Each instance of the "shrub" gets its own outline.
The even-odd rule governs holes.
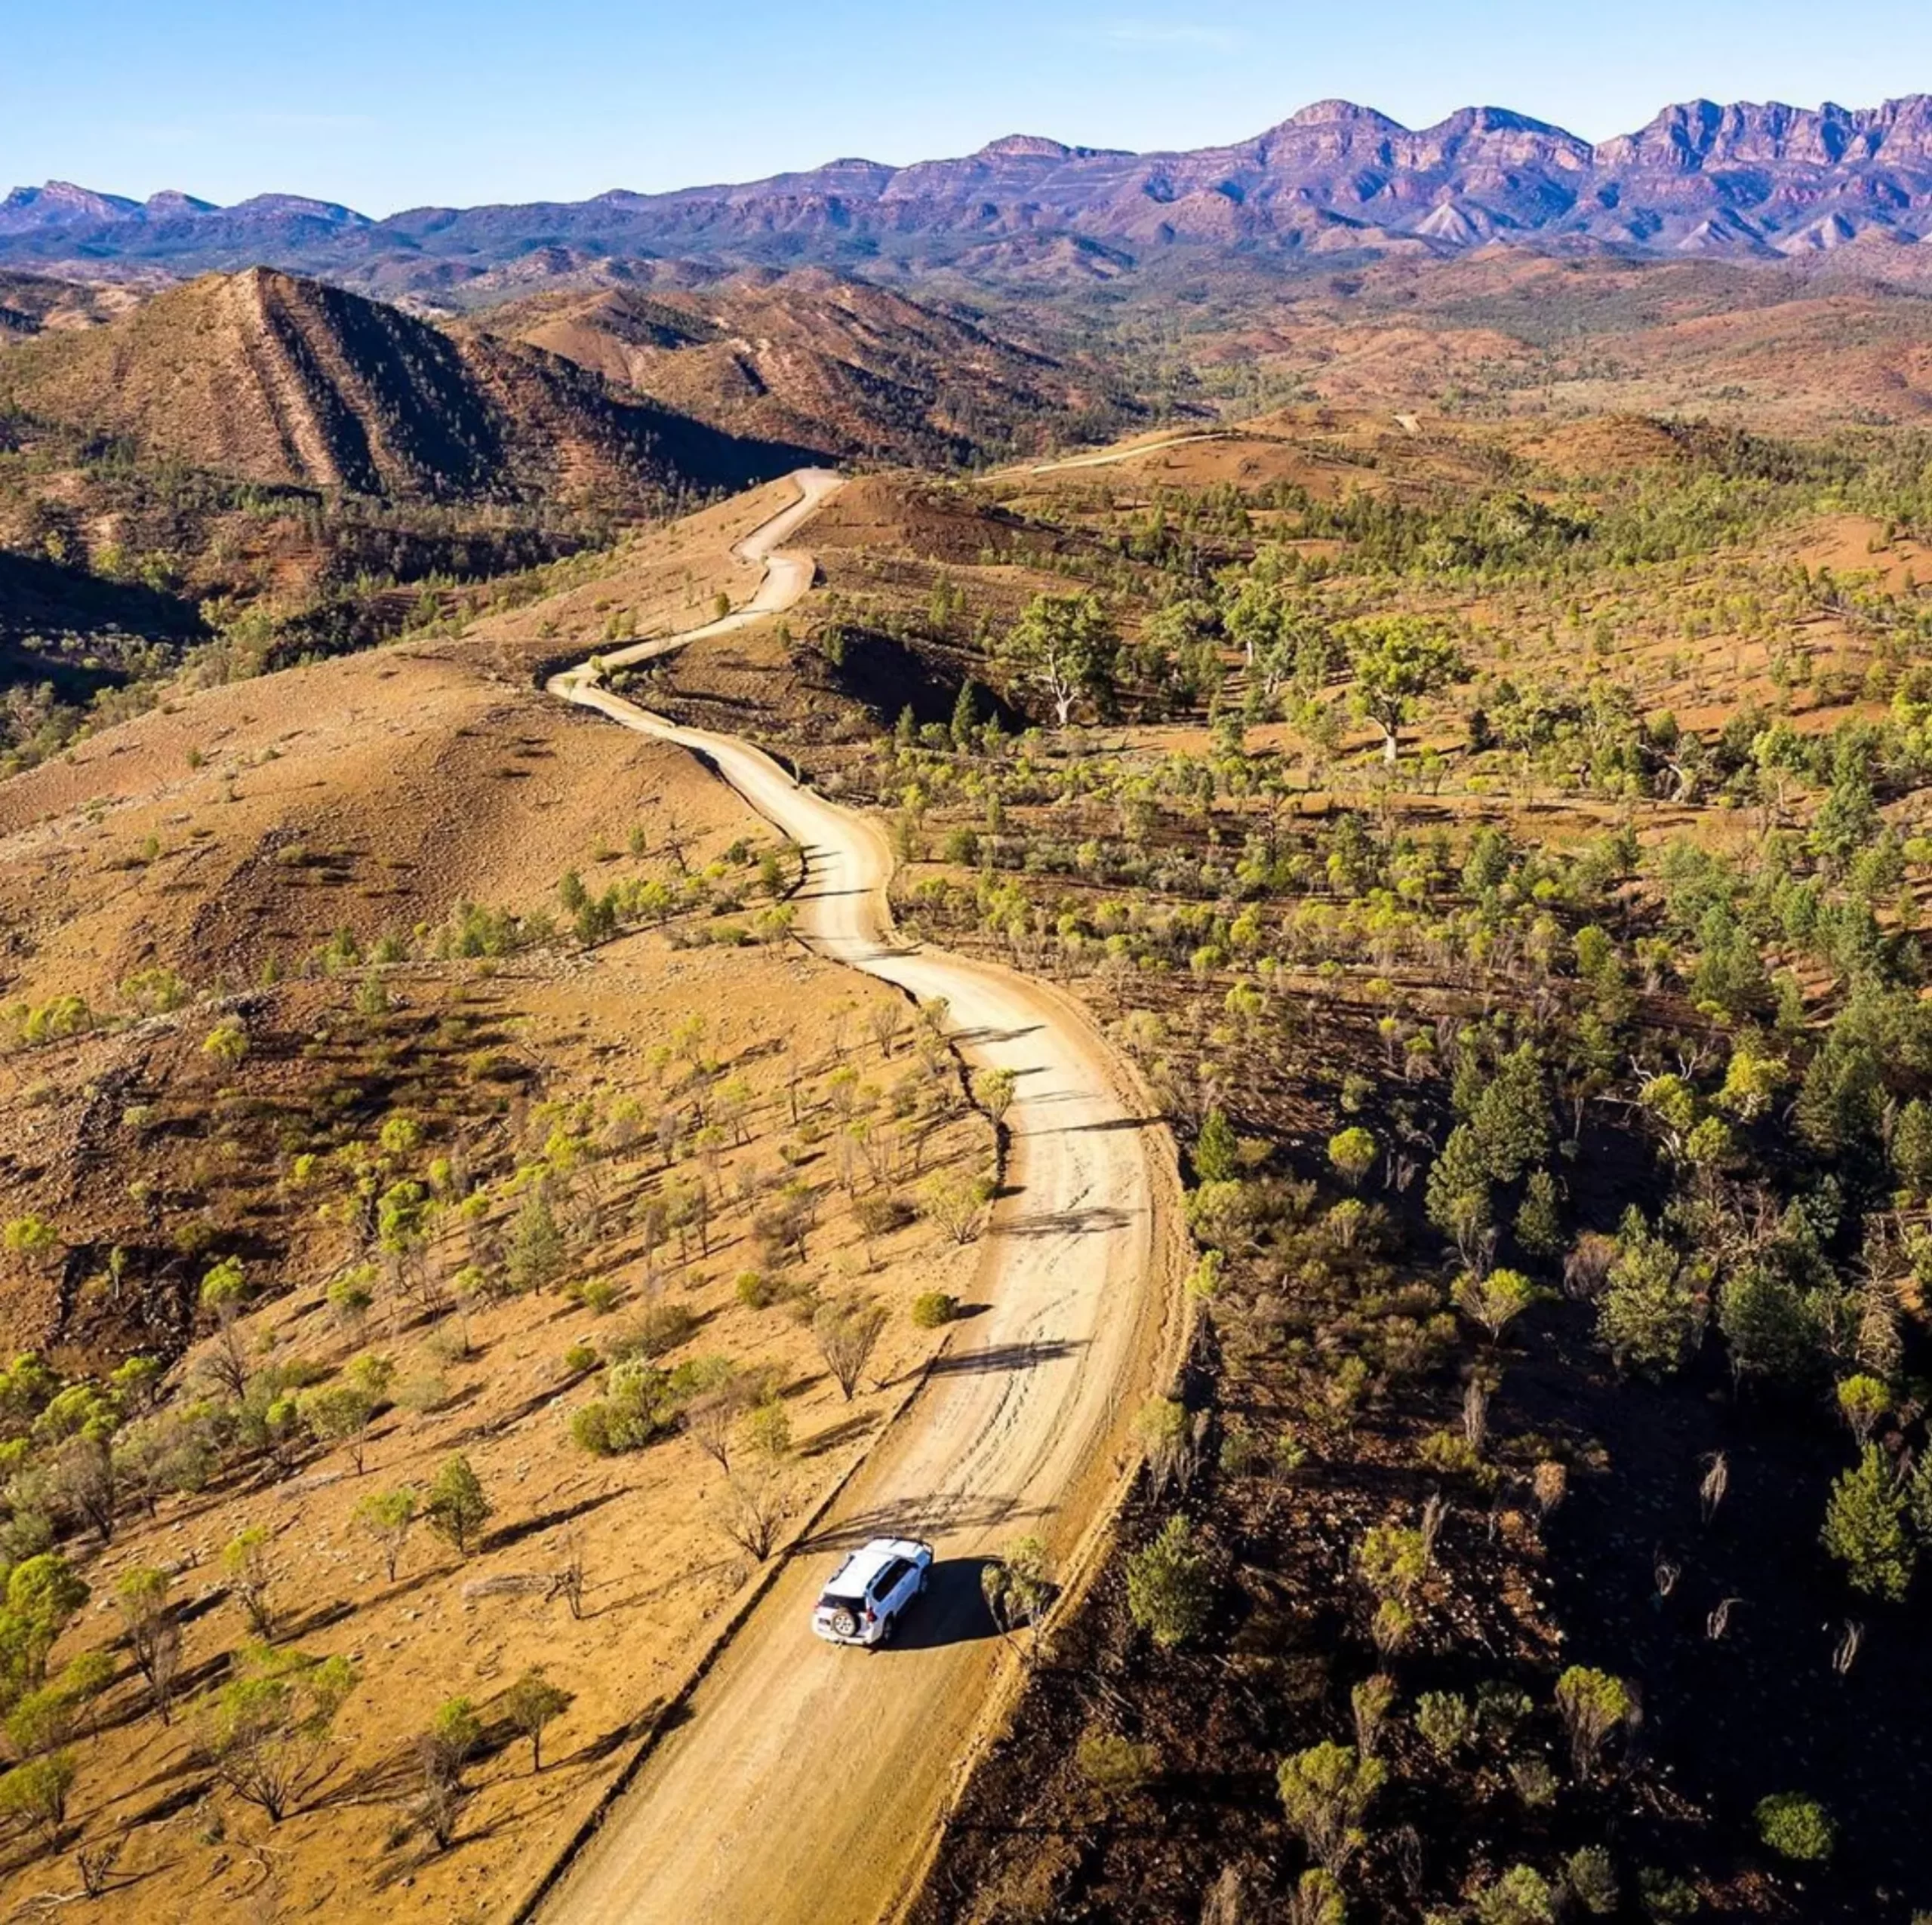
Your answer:
[[[1150,1743],[1137,1742],[1118,1734],[1091,1733],[1080,1739],[1076,1755],[1079,1770],[1089,1784],[1097,1791],[1108,1797],[1126,1797],[1144,1788],[1158,1776],[1161,1762],[1159,1748]]]
[[[1377,1759],[1361,1757],[1354,1748],[1326,1742],[1291,1756],[1278,1767],[1278,1787],[1288,1823],[1300,1834],[1311,1853],[1331,1875],[1338,1877],[1349,1859],[1364,1840],[1360,1823],[1386,1776],[1386,1767]]]
[[[1134,1622],[1163,1648],[1173,1648],[1198,1635],[1204,1627],[1213,1598],[1213,1579],[1207,1555],[1193,1545],[1189,1524],[1183,1516],[1170,1517],[1157,1539],[1129,1557],[1126,1566],[1129,1610]]]
[[[1617,1913],[1620,1902],[1620,1886],[1610,1853],[1601,1847],[1586,1847],[1571,1854],[1564,1865],[1564,1885],[1576,1905],[1588,1916],[1608,1918]]]
[[[1359,1126],[1352,1126],[1331,1138],[1327,1149],[1331,1166],[1352,1189],[1359,1185],[1374,1166],[1380,1151],[1374,1133]]]
[[[960,1310],[959,1299],[944,1291],[932,1290],[920,1293],[912,1302],[909,1313],[912,1323],[922,1330],[940,1328],[955,1319]]]
[[[621,1293],[618,1286],[610,1280],[599,1278],[586,1282],[581,1287],[580,1297],[584,1306],[596,1315],[606,1315],[614,1311],[620,1299]]]
[[[1580,1779],[1589,1776],[1606,1739],[1616,1727],[1632,1717],[1635,1704],[1625,1682],[1614,1675],[1588,1667],[1574,1665],[1563,1673],[1556,1686],[1556,1703],[1570,1735],[1574,1768]]]
[[[1425,1693],[1418,1698],[1414,1720],[1418,1734],[1444,1760],[1474,1739],[1476,1722],[1475,1712],[1467,1700],[1459,1694],[1447,1693]]]
[[[1555,1896],[1547,1880],[1532,1867],[1521,1864],[1511,1867],[1479,1895],[1474,1906],[1478,1925],[1553,1925],[1556,1917]]]
[[[573,1376],[580,1376],[595,1368],[599,1361],[598,1353],[593,1344],[581,1339],[571,1345],[564,1354],[562,1361],[565,1370]]]
[[[735,1281],[734,1290],[738,1301],[747,1308],[761,1311],[778,1300],[782,1293],[778,1287],[758,1270],[747,1270],[740,1273]]]
[[[697,1315],[686,1305],[658,1302],[648,1304],[629,1327],[623,1337],[610,1346],[614,1359],[656,1358],[689,1340],[697,1328]]]
[[[1767,1847],[1784,1858],[1801,1862],[1820,1862],[1829,1856],[1835,1844],[1836,1825],[1826,1809],[1817,1801],[1801,1794],[1790,1792],[1766,1796],[1755,1808],[1754,1816],[1760,1837]]]

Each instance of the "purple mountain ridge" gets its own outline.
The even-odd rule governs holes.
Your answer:
[[[1932,234],[1932,97],[1917,94],[1866,109],[1694,101],[1667,108],[1644,128],[1595,146],[1546,122],[1496,107],[1469,107],[1418,131],[1352,102],[1320,101],[1247,140],[1191,152],[1131,153],[1014,134],[966,156],[895,166],[853,158],[755,182],[645,194],[617,189],[583,202],[409,211],[376,222],[334,203],[270,193],[224,208],[169,192],[144,204],[62,183],[16,189],[0,204],[0,260],[152,261],[183,272],[256,261],[352,276],[417,262],[472,272],[554,247],[597,256],[674,254],[729,263],[972,263],[1006,245],[1072,241],[1132,261],[1178,246],[1232,249],[1281,260],[1394,253],[1446,256],[1497,244],[1554,251],[1778,260],[1844,247],[1907,247]]]

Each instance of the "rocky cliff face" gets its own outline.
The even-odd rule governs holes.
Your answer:
[[[66,186],[17,190],[0,205],[0,259],[125,258],[207,266],[263,257],[382,286],[484,272],[543,248],[566,246],[610,258],[677,254],[730,263],[961,262],[992,243],[1045,236],[1121,249],[1131,258],[1178,243],[1241,248],[1266,256],[1406,251],[1447,254],[1498,241],[1557,250],[1775,257],[1851,244],[1912,244],[1932,232],[1932,97],[1915,94],[1869,109],[1695,101],[1669,107],[1639,131],[1593,146],[1557,127],[1494,107],[1469,108],[1419,131],[1352,102],[1318,102],[1249,140],[1189,152],[1140,154],[1076,147],[1037,136],[1009,135],[968,156],[895,168],[857,158],[752,183],[645,195],[620,191],[572,205],[417,210],[373,223],[341,207],[272,196],[223,210],[167,195],[143,205]]]

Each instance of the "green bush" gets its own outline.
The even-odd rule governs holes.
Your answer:
[[[1206,1555],[1194,1546],[1188,1520],[1179,1515],[1169,1518],[1158,1537],[1127,1559],[1128,1608],[1135,1623],[1164,1649],[1175,1647],[1198,1634],[1205,1625],[1213,1598],[1213,1579]]]
[[[581,1299],[586,1308],[598,1315],[609,1315],[616,1307],[622,1295],[618,1286],[609,1280],[599,1278],[586,1282],[581,1288]]]
[[[598,1361],[598,1354],[595,1346],[589,1342],[580,1340],[572,1344],[564,1354],[563,1362],[565,1370],[573,1375],[580,1375],[596,1367]]]
[[[913,1300],[909,1310],[912,1321],[921,1330],[934,1330],[950,1323],[958,1316],[960,1307],[958,1298],[940,1290],[921,1293]]]
[[[778,1300],[781,1293],[778,1286],[758,1270],[746,1270],[737,1277],[734,1288],[738,1301],[749,1309],[762,1310]]]
[[[1820,1862],[1830,1856],[1835,1842],[1836,1826],[1830,1815],[1820,1803],[1801,1794],[1792,1792],[1767,1796],[1755,1807],[1754,1817],[1763,1844],[1783,1858],[1801,1862]]]

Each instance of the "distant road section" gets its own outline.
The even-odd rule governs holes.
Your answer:
[[[664,1920],[666,1925],[863,1925],[892,1908],[921,1865],[952,1782],[988,1708],[999,1650],[980,1594],[983,1560],[1023,1534],[1042,1534],[1063,1554],[1110,1510],[1128,1418],[1151,1387],[1163,1338],[1178,1312],[1178,1189],[1164,1132],[1135,1115],[1113,1053],[1083,1011],[1050,987],[897,938],[886,901],[892,858],[879,826],[800,786],[767,755],[736,737],[680,727],[604,690],[587,666],[554,678],[552,691],[645,734],[694,750],[807,854],[797,931],[819,953],[948,1006],[947,1030],[968,1062],[1016,1072],[1007,1188],[984,1238],[977,1295],[983,1301],[817,1533],[737,1632],[592,1840],[549,1893],[537,1915],[574,1925]],[[928,1536],[938,1550],[932,1585],[892,1645],[874,1653],[826,1646],[810,1633],[811,1607],[844,1547],[884,1533]],[[611,667],[643,660],[789,607],[811,585],[812,559],[780,547],[840,481],[814,469],[798,475],[801,499],[746,539],[737,552],[768,564],[763,585],[745,607],[701,629],[601,657]]]

